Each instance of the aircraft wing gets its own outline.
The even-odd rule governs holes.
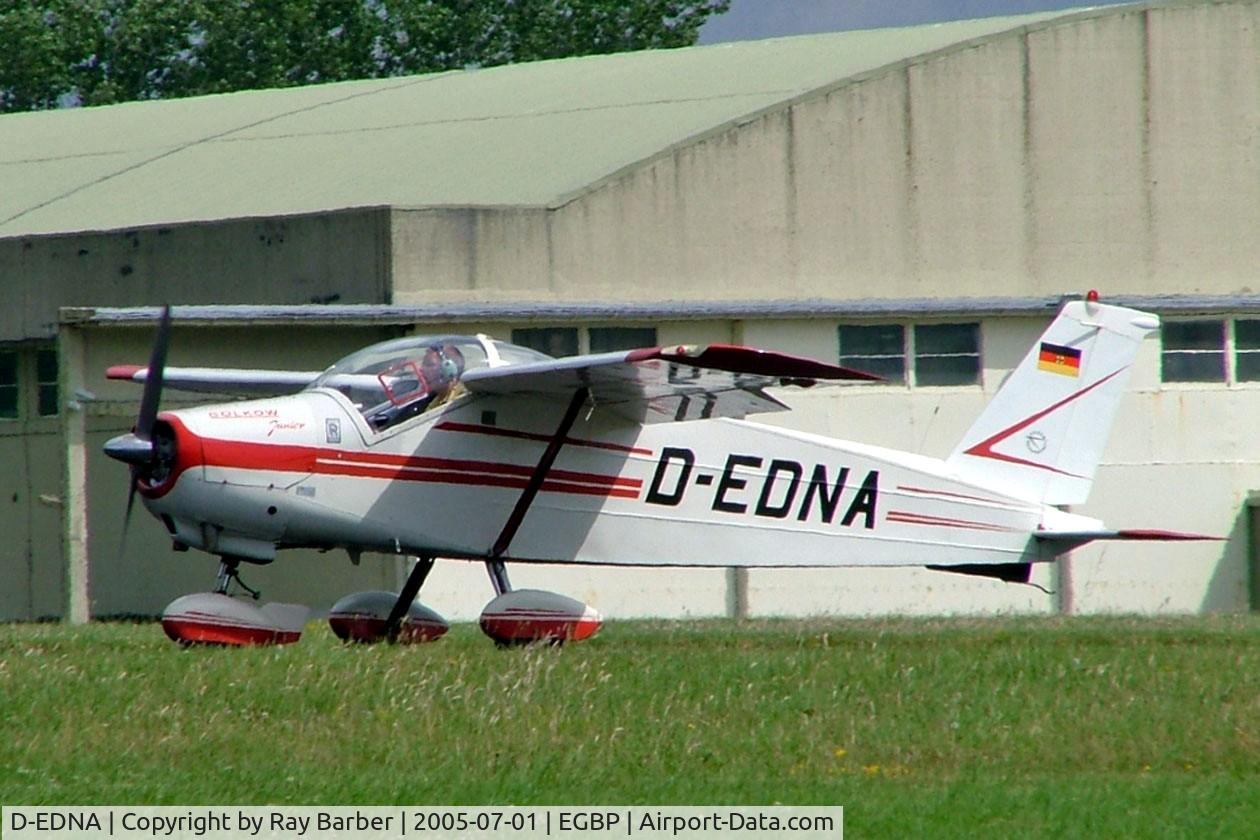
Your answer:
[[[250,396],[274,396],[295,393],[308,385],[320,375],[319,371],[294,371],[218,368],[168,367],[163,370],[163,385],[179,390],[204,393],[245,395]],[[147,379],[148,370],[145,366],[121,365],[108,368],[106,378],[142,383]]]
[[[807,386],[844,381],[879,381],[877,376],[815,360],[751,348],[726,345],[709,345],[643,349],[572,357],[527,364],[468,371],[461,380],[469,390],[480,393],[566,397],[582,386],[588,388],[595,406],[609,408],[635,423],[668,422],[719,417],[740,418],[753,413],[788,410],[786,406],[765,391],[767,387],[788,385]]]

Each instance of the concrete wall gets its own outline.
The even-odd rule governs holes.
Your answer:
[[[294,304],[317,302],[380,303],[389,301],[389,232],[387,211],[366,210],[272,219],[254,219],[120,231],[0,239],[0,286],[6,290],[5,305],[0,308],[0,342],[54,336],[59,306],[132,306],[161,304],[261,303]]]
[[[59,305],[243,302],[419,302],[1027,296],[1037,298],[1099,286],[1107,294],[1253,293],[1260,251],[1260,1],[1239,0],[1105,13],[968,45],[825,90],[672,150],[555,207],[362,210],[309,216],[0,241],[1,342],[52,336]],[[1241,503],[1260,480],[1260,458],[1248,422],[1260,407],[1257,385],[1163,386],[1155,343],[1147,345],[1088,511],[1120,525],[1182,528],[1231,536],[1229,544],[1093,546],[1076,552],[1060,578],[1043,569],[1038,580],[1056,593],[916,570],[754,571],[749,574],[750,607],[762,614],[915,612],[1184,611],[1245,608],[1248,558]],[[97,454],[103,439],[130,426],[139,390],[100,379],[105,364],[145,359],[149,335],[118,328],[87,337],[85,367],[100,398],[86,417],[95,612],[154,612],[176,594],[206,587],[213,559],[171,554],[161,529],[139,511],[126,555],[113,562],[125,492],[121,468]],[[790,393],[795,411],[765,421],[936,455],[946,454],[1045,322],[1011,317],[983,323],[983,385],[948,389],[880,387],[842,394]],[[0,488],[8,541],[1,563],[14,586],[0,596],[0,618],[51,615],[64,597],[57,541],[56,423],[0,427],[0,456],[10,468]],[[722,613],[727,581],[722,571],[663,576],[627,570],[522,569],[515,583],[551,587],[593,600],[611,615]],[[372,338],[357,329],[259,331],[242,328],[178,333],[171,363],[315,367]],[[346,590],[395,585],[402,569],[394,558],[373,558],[354,571],[340,558],[301,554],[246,577],[275,595],[324,606]],[[670,323],[659,325],[661,342],[739,341],[829,358],[835,354],[835,322],[821,320]],[[434,575],[435,606],[458,618],[476,615],[489,589],[477,564],[443,564]],[[507,335],[513,324],[431,325]],[[294,574],[305,563],[325,574]]]
[[[0,521],[3,525],[4,538],[0,545],[0,620],[8,618],[39,619],[59,616],[63,614],[65,591],[65,565],[62,561],[61,490],[62,443],[56,418],[25,418],[0,422]]]
[[[1250,491],[1260,485],[1260,447],[1252,420],[1260,410],[1260,383],[1218,384],[1160,383],[1159,341],[1150,337],[1142,347],[1089,501],[1075,510],[1104,519],[1111,527],[1166,528],[1228,537],[1225,543],[1096,543],[1072,552],[1062,575],[1051,567],[1037,567],[1033,581],[1053,591],[1048,594],[1026,587],[919,570],[755,571],[750,574],[750,607],[755,613],[795,615],[830,612],[847,615],[1024,612],[1101,612],[1174,613],[1248,609],[1249,554],[1244,507]],[[1044,318],[1002,318],[982,321],[983,385],[974,387],[914,389],[899,385],[790,394],[791,414],[768,415],[762,420],[945,458],[1045,325]]]
[[[536,299],[714,299],[824,297],[1038,296],[1099,286],[1110,293],[1236,293],[1256,289],[1260,215],[1260,2],[1242,0],[1139,10],[1118,10],[1006,35],[909,63],[811,96],[666,153],[554,209],[412,211],[394,214],[396,301],[411,302],[455,295]]]
[[[916,569],[750,570],[747,601],[752,615],[836,615],[1098,612],[1174,613],[1248,609],[1249,550],[1242,512],[1250,489],[1260,485],[1260,448],[1249,428],[1260,407],[1260,384],[1160,384],[1159,342],[1152,337],[1143,346],[1091,499],[1079,509],[1118,527],[1163,527],[1229,537],[1227,543],[1101,543],[1075,551],[1063,570],[1038,566],[1032,580],[1047,590]],[[1046,325],[1045,317],[1007,317],[982,320],[982,382],[975,386],[940,388],[892,386],[783,391],[781,397],[794,408],[790,413],[763,415],[754,420],[943,457],[948,454]],[[721,571],[671,571],[659,576],[630,569],[596,570],[522,566],[512,569],[514,583],[554,589],[588,599],[614,618],[652,614],[680,616],[722,614],[727,580]],[[657,328],[661,343],[733,340],[823,358],[836,357],[836,322],[829,319],[667,322]],[[475,618],[486,597],[484,571],[474,564],[453,563],[438,566],[428,598],[454,618]],[[508,336],[511,323],[476,325],[493,334]]]
[[[1260,411],[1260,383],[1205,385],[1160,384],[1158,342],[1150,339],[1143,347],[1093,494],[1081,510],[1119,527],[1165,527],[1228,536],[1228,543],[1162,544],[1098,544],[1074,552],[1064,571],[1039,566],[1033,580],[1050,591],[917,569],[753,570],[748,573],[747,604],[753,615],[838,615],[1094,612],[1188,612],[1247,609],[1249,552],[1243,511],[1249,491],[1260,483],[1260,449],[1248,421]],[[151,336],[147,328],[81,328],[84,385],[97,396],[85,409],[91,608],[93,615],[154,614],[177,595],[210,587],[217,560],[199,552],[173,553],[164,529],[138,508],[124,550],[121,540],[127,481],[126,470],[99,451],[106,439],[131,427],[140,388],[103,379],[107,365],[144,359]],[[760,416],[757,420],[942,457],[949,452],[1046,324],[1043,317],[1007,317],[982,320],[982,382],[976,386],[933,388],[886,385],[783,391],[793,412]],[[0,485],[0,504],[11,507],[1,570],[10,583],[0,600],[0,620],[61,616],[67,592],[60,540],[60,446],[55,419],[37,419],[0,429],[0,453],[11,466]],[[729,575],[723,570],[654,570],[511,566],[515,586],[553,589],[585,599],[612,617],[723,615],[730,607]],[[319,327],[176,327],[172,340],[171,364],[259,365],[310,370],[397,329],[323,325]],[[407,565],[395,557],[368,555],[357,569],[340,553],[286,552],[270,567],[244,569],[245,578],[269,599],[304,602],[321,611],[347,592],[399,586]],[[664,322],[657,330],[661,343],[735,340],[826,358],[835,356],[836,322],[830,319]],[[491,594],[481,564],[442,560],[426,588],[425,601],[452,619],[474,619]],[[415,332],[484,331],[507,337],[512,323],[415,325]],[[172,390],[164,404],[182,402]]]

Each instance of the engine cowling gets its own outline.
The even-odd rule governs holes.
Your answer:
[[[206,592],[183,596],[170,603],[163,612],[161,621],[163,629],[169,638],[182,644],[250,645],[287,644],[299,641],[310,608],[297,604],[271,603],[260,606],[222,594]]]
[[[368,643],[384,640],[387,619],[398,598],[397,593],[382,591],[369,591],[351,594],[339,600],[331,609],[328,617],[330,626],[337,637],[347,642]],[[413,601],[402,621],[396,641],[403,643],[416,643],[436,640],[448,631],[449,625],[443,617],[431,609],[417,602]]]
[[[493,600],[483,609],[480,618],[480,627],[485,634],[500,644],[506,645],[536,642],[551,642],[580,641],[593,636],[602,625],[602,617],[594,608],[580,601],[557,593],[539,590],[522,589],[504,593]]]

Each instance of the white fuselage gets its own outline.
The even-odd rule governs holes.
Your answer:
[[[1040,562],[1052,559],[1052,551],[1031,537],[1036,529],[1095,522],[954,478],[938,460],[734,420],[632,425],[597,406],[579,417],[503,558],[521,561],[677,566],[881,566]],[[340,392],[319,388],[287,397],[181,410],[161,415],[177,430],[178,463],[170,480],[144,491],[148,508],[163,519],[176,541],[209,552],[267,560],[281,547],[329,547],[474,558],[486,558],[521,496],[566,408],[552,399],[469,395],[378,434]]]

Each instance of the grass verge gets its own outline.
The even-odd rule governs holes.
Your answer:
[[[9,804],[841,804],[849,836],[972,836],[977,832],[1047,836],[1247,836],[1260,822],[1260,623],[1247,615],[1176,619],[1114,618],[609,623],[594,641],[562,648],[495,649],[472,625],[457,626],[439,643],[410,647],[345,647],[323,626],[311,625],[301,643],[282,648],[180,650],[154,625],[0,625],[0,801]]]

